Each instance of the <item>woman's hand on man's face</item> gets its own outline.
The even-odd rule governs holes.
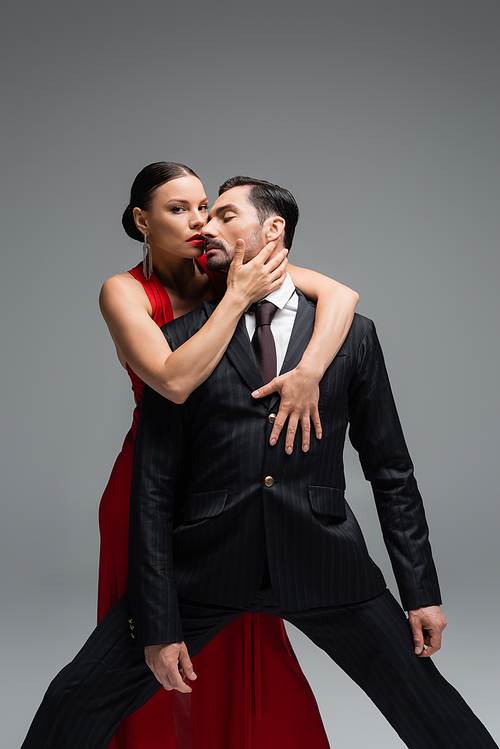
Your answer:
[[[280,250],[275,256],[271,257],[277,246],[278,240],[270,242],[251,259],[245,263],[244,259],[246,250],[244,240],[240,239],[236,242],[235,253],[228,272],[227,283],[228,292],[239,299],[245,308],[254,302],[259,301],[280,287],[286,277],[287,269],[287,258],[288,250],[284,249]]]

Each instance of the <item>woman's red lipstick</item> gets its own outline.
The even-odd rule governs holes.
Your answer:
[[[186,242],[190,243],[196,246],[200,246],[204,245],[205,241],[201,234],[195,234]]]

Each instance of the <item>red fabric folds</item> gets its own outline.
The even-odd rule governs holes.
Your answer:
[[[232,622],[193,659],[198,679],[194,682],[192,696],[160,690],[147,704],[123,721],[110,745],[110,749],[278,749],[285,746],[289,749],[325,749],[329,746],[314,697],[291,648],[282,621],[274,617],[256,614],[245,614]],[[136,434],[143,383],[128,367],[136,403],[131,430],[127,435],[102,498],[99,511],[101,539],[98,603],[98,619],[126,592],[127,575],[128,515],[134,442]],[[140,264],[129,272],[143,285],[152,307],[153,319],[160,326],[172,319],[172,308],[166,291],[154,275],[146,282]],[[209,273],[216,297],[224,291],[224,276]],[[198,264],[206,271],[205,259],[201,258]]]

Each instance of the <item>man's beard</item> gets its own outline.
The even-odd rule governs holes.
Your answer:
[[[220,272],[227,273],[232,259],[226,249],[217,243],[217,247],[221,250],[219,252],[208,255],[206,263],[208,270],[212,272]]]
[[[227,273],[234,256],[234,247],[231,252],[221,243],[217,242],[209,242],[218,248],[221,252],[207,256],[207,267],[209,271],[216,272],[222,272]],[[262,235],[262,229],[258,228],[252,234],[245,243],[245,256],[243,262],[247,262],[257,255],[264,246],[265,242]]]

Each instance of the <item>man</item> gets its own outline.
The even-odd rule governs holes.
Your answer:
[[[129,601],[122,599],[103,620],[77,657],[52,683],[23,747],[105,748],[119,721],[146,701],[160,687],[189,692],[188,681],[195,679],[190,658],[232,619],[246,611],[268,612],[292,622],[322,648],[365,690],[409,747],[416,749],[489,749],[497,745],[455,690],[441,676],[429,658],[439,647],[445,623],[423,508],[399,422],[373,323],[357,314],[345,343],[321,382],[320,410],[324,438],[313,441],[308,452],[285,453],[281,437],[275,446],[270,443],[278,396],[256,399],[251,395],[278,371],[289,371],[300,359],[314,328],[314,308],[287,282],[242,318],[228,350],[210,377],[181,406],[172,403],[146,388],[136,446],[131,502]],[[204,231],[208,263],[213,270],[228,269],[238,238],[245,239],[247,261],[273,238],[290,248],[299,211],[289,191],[262,181],[236,177],[223,185]],[[411,629],[403,612],[386,588],[382,574],[368,555],[360,528],[344,498],[343,447],[347,425],[367,479],[371,481],[382,529]],[[215,307],[209,304],[168,324],[163,330],[173,349],[200,329]]]

